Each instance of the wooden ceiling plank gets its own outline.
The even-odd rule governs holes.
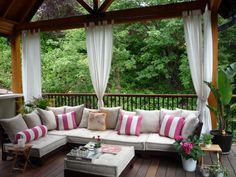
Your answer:
[[[3,19],[5,18],[0,18],[0,33],[7,35],[11,35],[13,33],[14,25],[18,24],[17,23],[9,20]]]
[[[14,5],[14,3],[18,0],[12,0],[11,2],[2,16],[4,18],[5,18]]]
[[[100,0],[93,0],[93,8],[94,12],[97,12],[100,4]]]
[[[200,9],[203,11],[205,9],[206,3],[203,3],[203,1],[188,1],[190,2],[185,2],[173,4],[159,5],[155,6],[138,8],[121,10],[106,12],[102,14],[96,16],[92,15],[87,15],[57,19],[41,21],[28,23],[19,24],[15,26],[15,30],[18,31],[26,30],[39,29],[42,31],[46,31],[63,30],[77,28],[83,28],[85,23],[101,20],[114,21],[114,24],[126,23],[143,21],[150,20],[161,19],[181,17],[183,11],[193,10]]]
[[[92,8],[88,3],[83,0],[77,0],[77,1],[86,11],[87,9],[87,13],[88,12],[91,14],[95,13],[94,12]]]
[[[30,4],[28,7],[28,8],[23,14],[21,18],[20,22],[25,22],[25,21],[33,8],[34,8],[34,6],[37,0],[32,0],[29,2]]]
[[[209,0],[210,7],[209,7],[211,11],[216,13],[216,11],[217,13],[222,0]]]
[[[102,4],[98,10],[98,12],[105,12],[110,6],[113,2],[113,0],[105,0]]]

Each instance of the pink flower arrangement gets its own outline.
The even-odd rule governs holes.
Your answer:
[[[203,155],[203,152],[200,147],[200,141],[199,137],[195,136],[191,136],[186,139],[184,139],[180,136],[178,137],[176,137],[174,145],[175,145],[177,151],[183,158],[188,159],[192,158],[192,159],[196,160]]]

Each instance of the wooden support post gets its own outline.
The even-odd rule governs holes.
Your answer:
[[[212,12],[211,16],[212,30],[212,35],[213,41],[212,39],[213,45],[213,69],[212,82],[215,87],[217,85],[218,61],[218,17],[217,13]],[[214,96],[212,92],[211,92],[208,100],[209,104],[210,105],[215,107],[217,105],[217,101]],[[217,119],[213,112],[211,112],[212,128],[212,129],[216,129],[217,127]]]
[[[22,83],[21,60],[20,43],[20,33],[18,33],[11,36],[11,45],[12,63],[12,91],[15,93],[22,93]]]

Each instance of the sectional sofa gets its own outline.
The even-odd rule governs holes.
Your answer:
[[[174,110],[169,110],[165,109],[149,111],[141,110],[137,110],[133,112],[123,110],[119,107],[111,108],[101,108],[99,111],[86,108],[85,109],[83,105],[72,107],[65,106],[63,107],[49,107],[45,110],[38,109],[29,114],[22,115],[18,115],[12,118],[2,119],[0,121],[2,133],[2,159],[5,160],[7,155],[7,148],[16,142],[16,134],[30,128],[44,124],[48,130],[46,136],[27,142],[33,145],[30,156],[40,158],[42,158],[46,156],[57,149],[66,145],[69,143],[76,144],[84,144],[94,140],[93,137],[99,136],[102,143],[122,145],[134,146],[135,150],[144,151],[159,151],[176,152],[173,144],[175,140],[174,139],[159,133],[164,119],[166,115],[170,115],[174,117],[181,117],[184,119],[184,123],[179,134],[185,138],[190,135],[197,132],[199,134],[201,130],[202,123],[199,122],[198,117],[198,112],[194,111],[178,109]],[[121,125],[122,117],[123,115],[142,117],[142,122],[139,131],[139,136],[123,133],[119,133],[119,129]],[[74,122],[66,124],[66,129],[71,126],[73,127],[68,130],[62,130],[64,127],[59,127],[60,123],[59,117],[65,118],[65,115],[73,112],[74,117]],[[93,112],[93,116],[100,116],[99,119],[105,114],[105,129],[103,125],[101,130],[97,127],[91,124],[90,120],[94,120],[94,117],[90,118]],[[103,113],[101,114],[95,114],[97,113]],[[3,133],[3,132],[5,132],[5,137]]]

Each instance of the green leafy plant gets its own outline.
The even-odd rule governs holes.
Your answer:
[[[225,69],[219,69],[218,72],[217,86],[215,86],[210,82],[209,82],[204,81],[211,90],[217,102],[217,103],[216,107],[208,105],[209,109],[214,113],[217,118],[218,122],[218,128],[222,135],[226,134],[226,129],[229,122],[235,112],[236,108],[236,103],[232,104],[231,101],[233,93],[233,88],[234,86],[232,82],[233,79],[236,74],[236,63],[234,63],[230,65]]]
[[[187,160],[191,158],[194,160],[198,160],[200,157],[204,155],[204,153],[201,149],[200,144],[200,140],[198,136],[190,136],[185,140],[181,137],[177,138],[174,144],[175,147],[177,151],[183,158]]]
[[[209,170],[212,175],[216,176],[221,173],[223,173],[223,175],[224,177],[228,177],[229,176],[229,172],[228,168],[227,168],[223,166],[222,166],[219,162],[214,164],[210,166],[209,165]]]
[[[213,135],[206,133],[204,134],[203,134],[201,138],[201,142],[205,144],[205,145],[210,144],[212,144],[212,141]]]
[[[94,140],[95,138],[95,143],[94,148],[100,148],[101,146],[101,139],[99,135],[97,137],[93,137]]]

